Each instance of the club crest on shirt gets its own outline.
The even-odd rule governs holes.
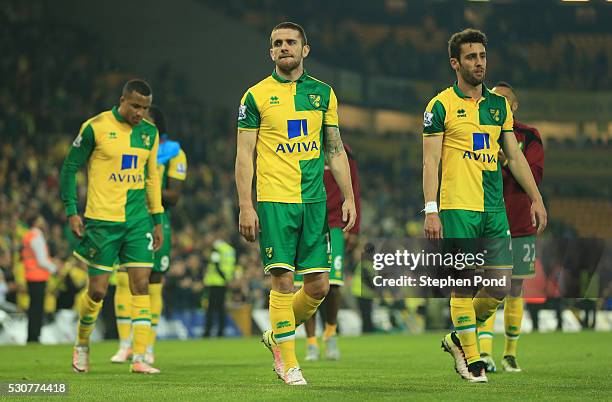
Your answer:
[[[494,108],[490,108],[489,111],[491,115],[491,116],[495,122],[499,122],[500,120],[500,113],[501,113],[500,109]]]
[[[433,113],[429,112],[425,111],[427,112],[424,112],[424,121],[423,123],[424,127],[428,127],[432,126],[433,122]]]
[[[238,117],[238,121],[240,121],[246,119],[247,115],[246,114],[247,110],[247,106],[245,105],[241,105],[239,106]]]
[[[265,251],[267,259],[272,259],[273,255],[273,247],[266,247]]]
[[[142,141],[145,146],[146,147],[150,147],[151,143],[150,142],[150,138],[148,134],[144,133],[140,135],[142,136],[141,137]]]
[[[314,108],[319,108],[321,104],[321,95],[315,94],[309,94],[308,97],[309,101]]]

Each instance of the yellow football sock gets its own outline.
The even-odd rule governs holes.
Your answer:
[[[471,298],[464,296],[458,296],[453,293],[450,302],[452,320],[458,337],[464,352],[468,364],[478,361],[480,357],[478,350],[476,334],[476,322],[472,300]]]
[[[77,327],[77,345],[84,346],[89,345],[90,336],[93,331],[99,313],[102,307],[103,301],[96,302],[91,299],[87,292],[84,292],[79,305],[79,321]]]
[[[492,316],[487,319],[483,325],[478,328],[478,337],[480,353],[485,353],[492,356],[493,342],[494,325],[496,313],[494,312]]]
[[[114,300],[115,306],[115,311],[118,334],[121,346],[124,347],[129,347],[131,344],[131,298],[132,296],[129,287],[129,278],[127,272],[118,271],[116,275],[117,282]]]
[[[517,343],[520,335],[522,318],[523,316],[523,300],[522,296],[514,297],[508,296],[505,300],[504,316],[505,336],[505,341],[504,356],[510,355],[511,356],[516,356]]]
[[[294,367],[299,367],[295,351],[295,318],[292,306],[293,300],[293,293],[286,294],[270,290],[270,320],[275,340],[279,347],[284,365],[285,372]]]
[[[330,324],[326,323],[323,335],[323,340],[326,340],[336,335],[337,331],[337,324]]]
[[[318,347],[318,341],[316,336],[311,336],[313,337],[307,337],[307,344],[309,345],[313,345]]]
[[[476,295],[473,300],[473,307],[475,314],[477,325],[480,328],[487,320],[490,317],[495,313],[498,307],[503,301],[492,297],[488,295],[488,294],[483,287]]]
[[[303,286],[293,295],[292,306],[293,312],[295,319],[296,327],[297,327],[307,321],[316,311],[319,305],[323,302],[324,298],[319,300],[310,297],[305,291]]]
[[[153,353],[153,349],[155,344],[157,332],[157,327],[161,314],[163,306],[162,291],[162,283],[156,283],[154,284],[149,284],[149,292],[151,307],[151,327],[149,340],[147,348],[147,352]]]
[[[132,312],[131,316],[132,318],[133,340],[133,353],[135,360],[143,357],[145,353],[150,331],[151,322],[150,301],[149,295],[134,295],[132,298]]]

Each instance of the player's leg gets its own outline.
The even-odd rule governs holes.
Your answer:
[[[258,202],[258,215],[261,229],[260,236],[260,250],[265,271],[272,275],[272,287],[269,297],[269,309],[271,328],[262,335],[262,341],[272,354],[273,358],[273,369],[279,378],[285,381],[287,370],[298,366],[295,350],[295,332],[296,322],[292,305],[293,299],[295,259],[303,212],[302,204],[292,204],[268,202]]]
[[[162,295],[163,285],[163,276],[168,270],[170,266],[171,238],[171,228],[168,214],[164,213],[162,216],[162,225],[164,240],[161,248],[155,253],[154,265],[149,280],[149,292],[151,312],[151,328],[145,356],[145,361],[149,364],[153,364],[155,359],[154,356],[154,348],[157,336],[157,327],[162,313],[163,305],[163,299]]]
[[[474,298],[474,307],[478,326],[483,325],[487,320],[491,316],[496,312],[498,307],[510,291],[512,269],[513,265],[512,246],[509,227],[505,211],[498,212],[484,212],[484,232],[482,238],[484,242],[485,262],[485,276],[497,279],[504,279],[506,286],[484,286],[479,290]]]
[[[89,279],[87,292],[83,293],[78,303],[79,320],[77,327],[77,339],[73,354],[73,369],[77,372],[87,372],[89,368],[89,341],[102,306],[103,300],[106,294],[110,276],[114,269],[114,264],[118,255],[123,228],[121,223],[92,220],[88,219],[83,237],[73,252],[74,256],[87,266]]]
[[[305,360],[308,361],[318,361],[319,359],[320,351],[316,334],[316,311],[304,324],[307,340],[307,346]]]
[[[523,279],[513,279],[510,294],[505,298],[504,315],[505,339],[505,344],[502,362],[502,366],[506,372],[520,372],[521,370],[516,361],[518,339],[520,335],[522,318],[523,318],[523,302],[522,293]]]
[[[149,281],[154,259],[153,251],[152,220],[148,217],[141,220],[126,223],[126,232],[119,255],[121,266],[127,268],[130,290],[132,294],[131,313],[132,324],[133,352],[132,363],[130,367],[130,372],[153,374],[159,373],[159,370],[152,367],[145,362],[146,348],[150,338],[151,320],[151,302],[149,294]]]
[[[341,288],[344,284],[344,277],[343,273],[344,263],[345,241],[344,234],[341,228],[330,228],[330,235],[332,258],[332,262],[329,276],[330,284],[330,289],[326,299],[326,319],[323,340],[326,346],[325,351],[326,358],[330,360],[337,360],[341,357],[337,342],[337,318],[341,302]]]
[[[478,349],[476,333],[476,316],[472,300],[472,289],[456,288],[451,292],[450,305],[451,318],[454,326],[454,331],[446,335],[442,341],[443,350],[449,353],[454,358],[454,368],[462,378],[473,381],[474,377],[471,373],[470,366],[475,371],[480,371],[480,364],[484,374],[484,363],[482,363]],[[482,223],[482,215],[478,212],[462,210],[443,210],[440,214],[444,235],[444,250],[451,252],[460,249],[473,249],[474,240],[480,236]],[[458,271],[454,270],[449,273],[456,277],[464,276],[469,277],[473,276],[469,270]],[[487,382],[486,376],[479,375],[475,376],[479,382]]]
[[[150,333],[145,355],[145,361],[149,364],[153,364],[155,360],[154,355],[154,351],[157,335],[157,329],[163,306],[162,287],[163,289],[163,273],[152,271],[149,280],[149,292],[151,312],[151,326]]]
[[[123,363],[127,361],[131,358],[131,298],[132,296],[129,287],[128,273],[125,269],[121,269],[116,274],[116,288],[114,302],[116,321],[120,345],[118,351],[111,358],[111,363]]]
[[[493,313],[493,315],[487,319],[483,325],[478,328],[478,340],[480,355],[486,366],[486,372],[496,372],[496,366],[493,357],[493,343],[494,325],[496,314],[497,313]]]

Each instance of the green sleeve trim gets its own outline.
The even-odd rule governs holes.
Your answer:
[[[238,127],[241,128],[254,129],[259,128],[260,124],[260,114],[254,99],[253,95],[249,92],[246,97],[243,105],[240,105],[238,120]]]
[[[66,215],[69,216],[77,214],[77,190],[76,175],[78,171],[88,160],[95,146],[95,140],[94,131],[91,125],[87,125],[75,140],[70,149],[69,153],[64,161],[60,175],[60,195],[64,204]]]
[[[334,124],[323,124],[324,127],[332,127],[339,128],[339,126]]]
[[[436,134],[444,132],[444,124],[446,113],[444,106],[439,100],[436,100],[432,107],[430,112],[426,111],[424,115],[424,123],[423,134]]]
[[[152,215],[153,221],[155,225],[160,224],[162,224],[162,217],[163,213],[157,213]]]

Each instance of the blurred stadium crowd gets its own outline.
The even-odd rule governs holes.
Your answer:
[[[27,304],[20,257],[21,241],[29,218],[41,214],[47,222],[46,235],[52,257],[61,269],[48,287],[47,313],[71,307],[76,294],[84,285],[86,276],[70,257],[73,239],[67,226],[59,193],[58,177],[62,161],[82,122],[88,117],[110,108],[118,99],[120,86],[131,75],[115,63],[99,39],[72,26],[54,25],[44,20],[45,2],[8,1],[0,4],[0,53],[0,75],[8,78],[0,88],[0,216],[0,305],[11,303],[23,310]],[[234,111],[203,104],[192,94],[188,80],[169,65],[163,65],[154,77],[147,77],[154,90],[154,100],[169,116],[170,137],[180,141],[188,157],[189,169],[181,201],[173,211],[174,243],[171,269],[167,276],[164,296],[166,316],[200,309],[205,291],[202,280],[213,243],[217,238],[225,239],[236,248],[238,257],[235,277],[229,285],[232,303],[264,307],[269,284],[263,275],[257,246],[243,241],[237,233],[237,209],[233,175],[235,140]],[[359,20],[365,1],[345,9],[334,2],[305,2],[298,13],[310,35],[310,40],[318,42],[317,57],[367,73],[398,75],[449,82],[444,49],[426,47],[431,35],[447,37],[457,18],[464,19],[463,24],[480,25],[493,38],[516,38],[516,32],[525,29],[538,29],[548,32],[564,24],[544,16],[514,16],[502,25],[490,23],[494,18],[473,22],[468,5],[462,13],[430,13],[418,21],[405,12],[399,24],[393,4],[402,2],[390,2],[386,12],[366,22]],[[362,180],[362,240],[384,236],[421,236],[420,155],[410,148],[418,147],[418,126],[409,137],[391,146],[402,149],[410,161],[400,158],[385,158],[360,141],[365,133],[347,133],[343,136],[356,150]],[[604,41],[596,40],[602,23],[584,16],[586,22],[578,27],[592,33],[594,44],[586,52],[578,51],[570,34],[566,39],[571,45],[544,43],[519,44],[516,40],[495,41],[508,44],[495,49],[491,57],[501,60],[512,59],[514,64],[532,63],[528,69],[512,69],[510,63],[497,63],[498,73],[522,84],[556,88],[578,86],[589,88],[612,85],[609,74],[593,74],[609,81],[566,82],[587,64],[605,72],[610,64],[610,36]],[[277,9],[276,3],[252,0],[246,8],[225,1],[223,8],[267,31],[287,10]],[[574,228],[553,220],[550,234],[576,235]],[[80,176],[80,202],[85,200],[83,180]],[[388,139],[382,134],[376,140],[384,142]],[[359,261],[358,249],[351,260]],[[522,56],[538,53],[536,58]]]

